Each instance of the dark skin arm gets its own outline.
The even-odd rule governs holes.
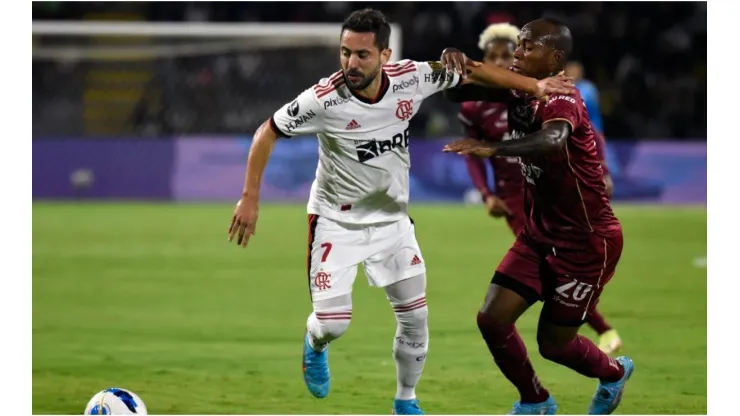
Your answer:
[[[570,94],[574,86],[571,78],[560,76],[551,77],[539,80],[518,74],[507,69],[486,65],[469,59],[466,55],[456,48],[447,48],[443,51],[440,61],[446,66],[449,71],[457,72],[463,75],[463,80],[458,92],[450,90],[444,95],[453,102],[474,101],[502,102],[507,100],[509,95],[508,90],[512,89],[534,95],[540,99],[544,99],[549,94]]]
[[[544,124],[541,130],[516,140],[511,140],[500,142],[485,142],[469,138],[459,140],[446,145],[442,151],[447,152],[453,152],[464,155],[474,155],[480,157],[503,156],[537,156],[550,154],[562,149],[571,133],[572,128],[569,122],[562,120],[555,120]]]

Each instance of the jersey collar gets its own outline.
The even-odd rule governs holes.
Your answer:
[[[374,104],[382,100],[389,88],[390,84],[389,79],[385,72],[386,71],[381,70],[382,79],[380,88],[375,98],[371,99],[360,95],[355,93],[352,89],[348,88],[351,94],[357,99],[367,104]]]

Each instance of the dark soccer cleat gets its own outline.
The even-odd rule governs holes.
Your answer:
[[[626,383],[630,378],[634,370],[634,364],[631,358],[624,356],[616,357],[616,361],[620,363],[624,370],[624,376],[618,381],[609,383],[600,381],[588,411],[589,415],[607,415],[613,413],[619,405],[622,399]]]
[[[314,350],[311,346],[308,339],[309,334],[306,333],[304,339],[303,357],[302,368],[304,380],[307,387],[311,394],[318,398],[323,398],[328,395],[330,386],[330,373],[328,365],[328,348],[320,352]]]
[[[552,415],[556,414],[558,407],[551,395],[546,401],[539,403],[523,403],[519,401],[515,402],[513,407],[509,413],[511,415]]]

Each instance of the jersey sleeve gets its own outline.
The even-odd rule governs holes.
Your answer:
[[[416,62],[419,75],[419,87],[424,99],[436,93],[456,87],[461,81],[462,77],[456,73],[447,71],[442,63],[438,61],[431,61],[427,62]]]
[[[581,120],[581,113],[583,110],[583,103],[579,96],[565,95],[556,95],[550,97],[547,101],[542,112],[542,120],[543,124],[551,121],[562,120],[568,122],[571,126],[571,131],[575,131]]]
[[[270,126],[279,136],[288,137],[315,134],[321,131],[323,111],[319,101],[316,97],[313,89],[307,89],[300,94],[296,99],[286,104],[276,111],[270,120]]]
[[[472,138],[479,139],[479,130],[477,126],[477,103],[470,101],[462,104],[458,114],[458,118],[463,128],[463,130],[466,136]]]

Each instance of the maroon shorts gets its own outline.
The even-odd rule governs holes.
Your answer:
[[[563,326],[579,326],[583,324],[588,313],[594,310],[604,287],[613,276],[622,252],[623,237],[621,230],[609,235],[594,235],[579,248],[561,248],[539,244],[531,240],[525,232],[519,233],[513,245],[500,263],[492,280],[496,284],[516,292],[531,304],[541,300],[544,304],[542,316],[552,322]]]

